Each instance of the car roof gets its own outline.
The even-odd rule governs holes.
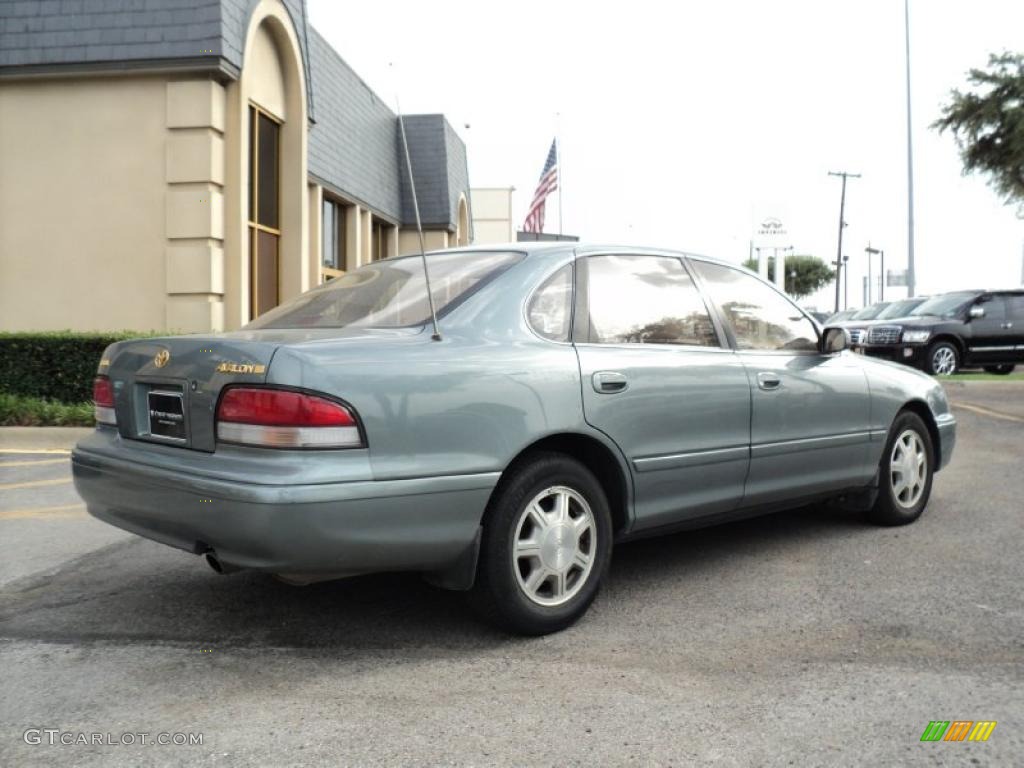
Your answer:
[[[532,258],[537,257],[558,256],[573,253],[581,255],[589,255],[605,253],[627,253],[641,255],[664,255],[691,258],[746,270],[742,265],[722,259],[677,249],[618,244],[586,243],[574,241],[528,241],[523,242],[491,244],[477,246],[471,245],[437,251],[428,251],[428,255],[434,254],[460,252],[520,252]]]

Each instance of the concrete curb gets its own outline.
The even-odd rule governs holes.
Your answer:
[[[16,427],[0,427],[0,450],[8,452],[23,450],[27,451],[50,450],[70,450],[76,442],[92,432],[94,428],[84,427]]]

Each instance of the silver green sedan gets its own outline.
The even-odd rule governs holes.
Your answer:
[[[818,327],[787,297],[743,268],[698,256],[660,250],[539,244],[437,252],[426,255],[441,335],[433,335],[421,257],[381,260],[330,281],[261,316],[238,332],[117,342],[104,352],[95,383],[96,429],[72,453],[75,484],[93,516],[129,531],[205,557],[219,573],[252,568],[299,582],[379,571],[417,571],[442,587],[466,591],[483,616],[512,631],[537,634],[563,629],[587,611],[608,571],[614,543],[749,516],[818,500],[839,499],[883,526],[913,522],[928,503],[933,474],[951,460],[956,426],[941,386],[913,369],[849,353],[845,330]]]

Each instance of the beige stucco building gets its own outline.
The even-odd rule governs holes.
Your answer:
[[[303,0],[161,0],[147,3],[107,0],[98,13],[62,14],[60,3],[12,3],[0,44],[0,330],[167,330],[191,332],[238,328],[259,313],[327,279],[372,260],[419,248],[396,116],[307,22]],[[413,169],[428,247],[443,248],[472,241],[466,147],[441,114],[405,117]]]

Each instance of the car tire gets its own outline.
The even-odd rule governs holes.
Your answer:
[[[538,453],[509,470],[496,490],[485,514],[476,582],[469,594],[470,604],[483,619],[507,631],[527,635],[544,635],[569,627],[585,613],[596,596],[610,564],[612,545],[612,526],[608,502],[599,482],[583,464],[562,453]]]
[[[999,365],[984,366],[984,370],[988,373],[996,375],[1007,375],[1013,372],[1015,368],[1015,364],[1003,364]]]
[[[949,341],[941,341],[931,345],[928,349],[925,363],[928,373],[935,375],[953,375],[959,371],[961,362],[958,348]]]
[[[904,411],[897,416],[890,430],[879,466],[879,490],[874,504],[867,514],[868,520],[876,524],[890,526],[903,525],[914,522],[920,517],[929,500],[935,464],[934,448],[929,431],[920,416],[910,411]]]

